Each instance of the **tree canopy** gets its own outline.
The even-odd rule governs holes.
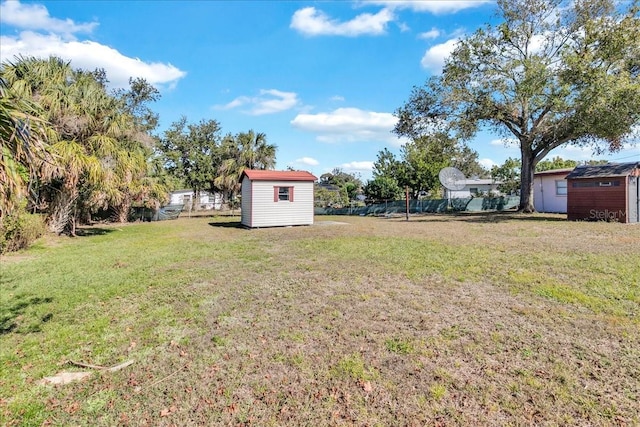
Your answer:
[[[363,183],[358,173],[349,173],[340,168],[334,168],[331,172],[325,173],[320,176],[318,185],[316,187],[316,195],[318,201],[325,205],[335,205],[342,206],[346,205],[350,202],[356,200],[357,196],[362,193]]]
[[[640,119],[640,29],[637,0],[627,4],[627,9],[615,9],[622,4],[609,0],[497,0],[498,12],[503,22],[497,26],[487,25],[460,41],[448,59],[441,75],[430,78],[423,86],[414,88],[407,102],[395,112],[399,119],[395,130],[397,134],[415,138],[439,130],[453,133],[468,141],[484,126],[506,137],[516,137],[520,148],[521,172],[520,211],[533,211],[533,175],[536,165],[554,149],[565,144],[590,146],[597,152],[620,149],[623,143],[630,139]]]
[[[436,132],[417,136],[402,146],[399,159],[390,151],[386,148],[379,152],[373,168],[373,179],[369,181],[365,187],[365,193],[371,200],[387,200],[402,197],[406,187],[409,187],[410,197],[415,199],[421,194],[427,193],[433,196],[438,196],[440,188],[439,175],[440,170],[445,167],[453,166],[459,169],[468,177],[476,176],[481,177],[488,175],[487,171],[479,164],[477,152],[444,132]]]

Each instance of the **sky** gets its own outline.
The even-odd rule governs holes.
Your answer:
[[[412,87],[421,85],[431,76],[440,74],[446,57],[454,49],[456,41],[488,23],[497,23],[494,0],[354,1],[204,1],[90,1],[0,1],[0,61],[15,61],[17,56],[47,57],[53,55],[69,60],[74,68],[106,70],[111,90],[128,86],[129,77],[143,77],[162,93],[159,101],[149,106],[160,115],[159,135],[183,116],[191,123],[214,119],[220,123],[223,134],[251,131],[266,133],[268,143],[277,145],[277,170],[289,167],[309,171],[318,176],[337,168],[370,180],[373,162],[384,147],[399,155],[403,141],[391,132],[397,120],[393,114],[409,97]],[[503,163],[509,157],[520,158],[517,145],[483,130],[469,144],[485,167]],[[549,158],[557,156],[580,161],[598,159],[621,162],[640,161],[640,144],[626,146],[622,151],[608,155],[593,155],[590,149],[567,146],[552,151]]]

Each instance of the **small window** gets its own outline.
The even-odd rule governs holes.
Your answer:
[[[289,188],[291,187],[279,187],[278,197],[279,201],[288,201],[289,199]]]
[[[285,201],[293,202],[294,195],[293,192],[294,187],[274,187],[274,202]]]
[[[469,187],[469,190],[470,194],[474,195],[478,195],[478,188],[471,187],[470,189]]]
[[[565,180],[556,180],[555,183],[556,191],[556,195],[562,196],[566,196],[567,194],[567,181]]]
[[[608,187],[612,186],[612,182],[608,181],[606,182],[599,182],[599,186],[602,187]]]

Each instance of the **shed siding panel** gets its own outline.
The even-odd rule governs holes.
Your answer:
[[[640,177],[636,176],[629,176],[628,179],[628,222],[632,223],[636,223],[640,222]]]
[[[313,224],[314,209],[314,182],[304,182],[279,181],[252,181],[252,207],[253,213],[250,227],[264,227],[298,225],[309,225]],[[274,187],[294,187],[295,198],[293,202],[289,201],[274,201]]]
[[[582,185],[593,182],[597,185],[603,178],[597,179],[582,179],[576,180],[570,179],[568,183],[567,213],[569,220],[612,220],[622,222],[628,222],[627,215],[627,190],[626,179],[622,178],[611,178],[610,181],[619,180],[620,186],[604,187],[597,186],[591,187],[574,187],[572,183],[576,182]]]
[[[250,180],[245,176],[242,182],[241,191],[241,224],[246,227],[252,227],[251,221],[252,213],[252,205],[251,201],[252,191],[252,186]]]

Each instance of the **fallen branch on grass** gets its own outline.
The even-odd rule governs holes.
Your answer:
[[[85,372],[61,372],[53,376],[43,378],[40,382],[40,384],[67,384],[76,381],[82,380],[90,376],[91,372],[83,371]],[[110,372],[115,372],[133,364],[133,359],[111,367],[106,367],[78,362],[69,360],[68,363],[76,366],[93,369]]]
[[[129,366],[135,362],[130,360],[114,366],[112,367],[107,367],[96,365],[88,364],[81,362],[77,362],[70,360],[67,362],[76,366],[82,367],[99,370],[104,370],[110,372],[115,372]]]

